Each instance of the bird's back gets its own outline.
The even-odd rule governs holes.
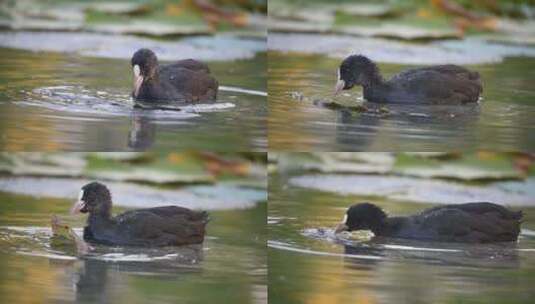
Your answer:
[[[477,102],[479,96],[482,91],[482,86],[479,74],[462,67],[454,65],[439,65],[426,67],[410,69],[395,75],[386,82],[388,92],[385,93],[388,102],[395,103],[402,103],[407,102],[437,104],[454,104],[470,102]]]
[[[166,65],[159,66],[159,75],[161,87],[169,95],[168,99],[182,100],[186,102],[201,101],[211,101],[216,100],[218,88],[218,82],[210,73],[208,66],[201,62],[189,59]]]
[[[516,241],[520,230],[520,221],[522,217],[522,213],[509,210],[505,207],[490,203],[482,202],[441,206],[426,210],[418,215],[411,217],[412,221],[418,226],[420,231],[425,232],[430,235],[435,235],[437,240],[441,241],[460,242],[470,242],[479,243]]]
[[[174,63],[163,65],[161,69],[162,72],[167,72],[176,69],[180,68],[184,68],[193,71],[199,71],[204,72],[208,74],[210,74],[210,70],[208,66],[204,63],[193,59],[183,59],[185,60],[180,60]]]
[[[160,207],[134,210],[128,211],[113,218],[110,225],[101,229],[93,229],[89,226],[86,233],[94,240],[101,243],[113,245],[152,246],[165,246],[180,245],[202,243],[204,239],[205,227],[208,221],[208,213],[200,211],[195,211],[175,206]]]

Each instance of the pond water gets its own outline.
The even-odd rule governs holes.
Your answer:
[[[211,221],[207,227],[207,235],[203,246],[170,247],[153,249],[97,246],[89,254],[77,257],[71,248],[54,246],[51,242],[50,219],[52,214],[56,214],[72,227],[83,227],[84,217],[68,217],[68,211],[73,200],[42,198],[37,198],[4,192],[0,193],[0,302],[5,303],[59,303],[76,301],[82,303],[106,302],[151,303],[217,303],[223,298],[232,303],[267,303],[267,267],[265,246],[266,238],[265,225],[266,203],[259,203],[248,209],[220,210],[210,210]],[[122,212],[123,208],[114,208],[116,212]],[[81,233],[81,229],[75,229],[76,233]]]
[[[1,150],[24,151],[40,151],[51,150],[74,151],[113,151],[159,149],[207,149],[217,151],[247,151],[256,150],[265,151],[267,147],[266,122],[267,116],[265,72],[266,53],[258,53],[253,58],[228,61],[208,62],[221,87],[217,103],[196,105],[183,108],[179,111],[175,109],[134,109],[131,97],[132,83],[129,59],[117,59],[86,57],[73,53],[34,52],[4,48],[0,48],[0,82],[0,146]]]
[[[335,190],[320,190],[295,185],[291,181],[295,176],[272,174],[269,181],[268,232],[269,289],[270,303],[456,303],[529,303],[535,295],[533,288],[535,281],[535,207],[513,207],[524,211],[525,216],[519,241],[515,244],[501,244],[479,245],[419,242],[390,239],[383,240],[373,239],[369,233],[359,232],[339,237],[333,236],[333,228],[342,218],[346,208],[353,203],[364,201],[374,202],[391,214],[400,215],[412,214],[431,206],[430,204],[388,199],[377,194],[368,196],[340,193]]]
[[[346,109],[334,110],[317,105],[317,101],[332,101],[349,106],[365,103],[369,107],[377,106],[363,101],[361,88],[354,88],[333,100],[332,94],[336,77],[336,72],[341,60],[330,58],[324,55],[306,55],[298,53],[271,51],[267,54],[269,58],[269,93],[270,115],[268,120],[270,148],[283,150],[306,151],[433,151],[450,150],[452,146],[460,150],[486,149],[491,150],[531,150],[535,148],[535,130],[531,119],[535,113],[535,91],[531,82],[535,77],[535,59],[527,57],[507,57],[502,63],[471,65],[467,67],[476,70],[482,75],[484,87],[481,103],[459,106],[445,106],[387,105],[388,113],[377,111],[358,113]],[[385,78],[413,66],[392,64],[378,64]]]

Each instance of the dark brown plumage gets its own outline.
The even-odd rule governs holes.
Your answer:
[[[516,241],[520,230],[522,212],[513,212],[502,206],[486,202],[477,202],[461,204],[440,206],[428,209],[419,214],[405,217],[389,217],[378,207],[369,203],[362,203],[351,206],[347,211],[343,221],[337,227],[336,231],[371,230],[377,236],[432,241],[480,243],[497,242],[507,242]]]
[[[482,91],[482,83],[478,73],[456,65],[441,65],[410,69],[393,76],[389,81],[383,79],[375,63],[363,55],[353,55],[346,58],[339,67],[339,77],[334,93],[350,89],[357,84],[363,86],[363,94],[366,101],[381,103],[408,103],[431,104],[459,104],[473,102],[477,102]]]
[[[172,64],[159,66],[156,55],[150,49],[139,49],[133,56],[131,62],[134,73],[134,89],[132,94],[134,99],[138,101],[157,103],[158,102],[170,102],[183,103],[215,101],[217,96],[218,86],[218,81],[210,74],[210,70],[206,64],[192,59],[181,60]]]
[[[208,221],[208,216],[206,212],[199,212],[176,206],[168,206],[134,210],[112,217],[111,212],[112,204],[111,195],[106,186],[97,182],[86,184],[82,189],[79,200],[73,207],[72,213],[89,213],[88,224],[84,229],[84,237],[85,241],[110,245],[133,246],[170,246],[203,243],[206,225]]]

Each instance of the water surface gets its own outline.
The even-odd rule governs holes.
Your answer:
[[[97,246],[88,254],[78,257],[72,248],[53,246],[50,237],[50,215],[57,214],[70,226],[80,228],[84,223],[84,216],[67,217],[71,201],[63,199],[37,198],[0,192],[0,303],[56,303],[60,302],[101,303],[121,302],[136,303],[217,303],[224,299],[229,303],[267,303],[267,270],[265,246],[265,231],[266,203],[259,203],[249,209],[210,211],[211,222],[207,225],[207,236],[203,246],[191,246],[156,248],[140,248]],[[116,212],[122,212],[123,208],[114,208]],[[79,234],[81,229],[75,229]]]
[[[532,287],[535,281],[535,207],[514,207],[525,211],[525,218],[518,244],[501,244],[477,245],[405,241],[392,239],[374,239],[370,233],[361,232],[335,237],[332,229],[342,218],[347,206],[356,202],[371,201],[385,209],[390,215],[409,215],[432,205],[382,198],[380,193],[370,196],[343,194],[327,190],[322,191],[301,187],[290,182],[291,176],[272,174],[269,181],[268,234],[269,289],[271,303],[443,303],[530,303],[535,295]]]
[[[270,114],[268,123],[270,148],[299,151],[438,151],[455,149],[460,150],[486,149],[491,150],[532,150],[535,146],[534,128],[531,121],[535,111],[535,91],[531,82],[534,77],[535,59],[527,57],[509,57],[500,63],[472,65],[466,67],[479,71],[483,79],[484,89],[480,103],[460,106],[387,105],[388,113],[377,112],[361,113],[344,110],[332,110],[316,105],[315,101],[334,101],[349,106],[364,103],[361,88],[354,88],[333,100],[332,93],[340,60],[321,55],[309,55],[271,51],[269,55],[269,94]],[[385,78],[413,66],[390,64],[378,64]],[[376,104],[365,103],[372,108]]]
[[[267,146],[266,134],[265,53],[259,53],[252,59],[209,62],[210,67],[222,87],[216,104],[202,104],[180,109],[162,110],[134,109],[131,98],[132,82],[129,60],[123,59],[89,58],[73,53],[34,52],[2,48],[0,52],[0,111],[0,146],[1,150],[28,151],[60,150],[65,151],[113,151],[159,149],[206,149],[218,151],[236,151],[265,150]]]

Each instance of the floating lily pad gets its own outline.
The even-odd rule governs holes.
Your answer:
[[[98,2],[89,4],[86,8],[94,11],[111,14],[139,14],[149,12],[150,8],[146,3],[124,2]]]
[[[309,6],[295,5],[289,2],[283,1],[274,1],[269,3],[269,8],[270,24],[272,17],[289,20],[299,21],[316,22],[328,24],[332,24],[334,20],[334,13],[337,6],[325,5],[311,5]]]
[[[37,19],[33,18],[33,19],[26,18],[24,19],[19,19],[13,20],[3,24],[5,28],[6,27],[12,30],[23,31],[39,30],[40,31],[77,31],[83,29],[83,22],[79,21],[65,20],[59,20]]]
[[[183,153],[163,153],[159,154],[143,153],[72,153],[68,154],[52,153],[18,153],[14,154],[6,153],[0,154],[0,171],[16,176],[24,175],[28,176],[57,177],[67,176],[92,178],[96,179],[118,181],[132,181],[157,184],[182,184],[213,183],[218,179],[233,181],[238,184],[240,179],[246,179],[253,184],[258,185],[257,181],[265,181],[265,166],[254,163],[240,157],[233,159],[228,156],[204,153]]]
[[[213,189],[208,186],[192,186],[175,189],[165,189],[144,185],[121,182],[106,181],[105,183],[113,194],[114,205],[133,208],[146,208],[170,205],[175,205],[193,209],[214,210],[239,209],[252,208],[256,203],[266,201],[266,189],[256,189],[228,184],[217,184]],[[14,178],[0,178],[0,191],[15,193],[39,197],[61,198],[75,200],[78,196],[81,187],[92,180],[85,179],[59,178],[12,177]]]
[[[289,182],[293,185],[322,191],[338,193],[344,195],[353,195],[373,197],[381,197],[402,202],[410,202],[430,204],[459,204],[469,202],[486,201],[508,206],[535,206],[535,199],[526,187],[518,187],[514,192],[492,184],[480,185],[469,185],[447,181],[416,178],[412,177],[359,175],[328,175],[307,175],[291,178]]]
[[[84,21],[85,15],[81,7],[77,6],[47,7],[34,6],[30,6],[21,11],[15,14],[20,14],[32,18],[49,20],[68,21],[74,21],[82,23]]]
[[[116,160],[123,161],[140,161],[148,158],[148,154],[147,153],[139,152],[96,152],[92,154],[99,158],[104,159]]]
[[[135,21],[127,23],[103,23],[87,25],[85,29],[90,31],[113,34],[138,34],[154,36],[163,36],[186,35],[193,35],[208,34],[213,31],[205,24],[168,24],[145,21]]]
[[[365,17],[384,17],[397,15],[400,11],[396,8],[388,4],[382,3],[353,3],[349,4],[343,4],[336,7],[336,12],[354,16]]]
[[[401,24],[394,24],[382,23],[381,25],[372,27],[364,26],[355,26],[357,25],[337,27],[333,29],[335,33],[347,34],[359,36],[374,37],[380,37],[410,40],[421,40],[461,38],[461,37],[459,32],[453,29],[439,29],[415,27]]]
[[[485,34],[488,40],[500,41],[507,42],[512,42],[524,44],[533,44],[535,40],[535,21],[531,20],[518,21],[509,19],[499,19],[496,28],[497,26],[498,33]]]
[[[130,59],[134,51],[143,47],[156,50],[159,60],[176,60],[180,58],[194,58],[207,61],[244,59],[254,57],[256,53],[265,51],[267,43],[263,40],[241,38],[228,35],[205,37],[193,37],[176,41],[164,41],[132,36],[111,36],[106,34],[92,33],[40,32],[0,32],[0,46],[5,47],[35,51],[73,52],[83,56],[110,58]]]
[[[472,38],[450,41],[439,41],[423,44],[418,44],[368,37],[354,37],[338,35],[270,33],[268,49],[284,52],[295,52],[313,54],[322,54],[336,58],[344,58],[350,54],[360,53],[368,56],[373,60],[380,62],[391,63],[416,64],[442,64],[446,63],[461,64],[471,64],[501,62],[505,56],[526,56],[535,57],[535,48],[517,45],[499,45],[490,43],[482,39]]]
[[[435,159],[423,158],[418,155],[412,155],[400,154],[397,159],[393,172],[398,174],[428,178],[448,178],[464,180],[496,180],[521,179],[524,177],[522,173],[514,168],[514,164],[511,158],[503,155],[493,154],[492,159],[481,159],[476,155],[464,155],[461,159],[441,161]]]
[[[332,152],[327,154],[323,153],[315,153],[318,155],[325,155],[335,160],[349,161],[372,164],[383,167],[392,167],[396,161],[396,157],[394,153],[383,152],[379,153],[373,152],[361,152],[357,153],[351,152]]]
[[[125,162],[118,162],[113,159],[105,159],[98,157],[90,157],[85,173],[89,177],[97,179],[120,181],[134,181],[160,184],[171,183],[211,183],[215,180],[213,175],[205,169],[201,160],[186,153],[181,154],[171,154],[167,157],[156,157],[150,162],[133,165]]]
[[[269,22],[269,30],[279,32],[286,32],[317,33],[326,33],[332,30],[332,24],[328,23],[316,22],[309,21],[307,22],[287,20],[279,20],[271,18]]]
[[[29,175],[64,176],[80,176],[86,166],[86,162],[84,158],[85,154],[81,153],[70,153],[66,154],[54,153],[37,153],[27,152],[25,153],[2,153],[0,156],[0,171],[15,175]]]
[[[134,168],[130,170],[118,171],[114,170],[104,171],[106,170],[89,172],[87,176],[97,179],[119,181],[132,181],[156,183],[160,184],[171,183],[208,183],[213,181],[213,176],[205,173],[200,173],[196,174],[192,173],[168,172],[163,172],[160,170],[148,168]]]
[[[357,153],[334,152],[330,153],[279,153],[277,159],[281,171],[311,171],[327,173],[374,173],[383,174],[391,171],[395,158],[390,153]]]

